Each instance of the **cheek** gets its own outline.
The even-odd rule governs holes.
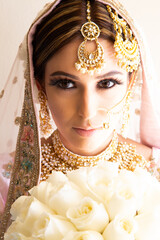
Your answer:
[[[114,88],[110,89],[110,90],[103,93],[102,98],[102,104],[100,104],[104,106],[108,109],[109,109],[113,107],[122,101],[126,94],[127,88],[127,84],[125,85],[120,85]]]
[[[57,125],[58,125],[64,122],[65,123],[71,120],[75,113],[75,107],[73,103],[74,103],[71,98],[67,99],[63,94],[57,94],[54,90],[51,94],[49,91],[47,93],[48,103],[52,116],[56,124]]]

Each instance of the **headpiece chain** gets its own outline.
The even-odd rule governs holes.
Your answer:
[[[104,66],[104,51],[102,46],[97,40],[100,34],[100,30],[97,24],[91,21],[90,8],[90,1],[87,1],[87,22],[82,25],[81,29],[81,33],[84,38],[84,40],[80,45],[78,49],[78,60],[75,64],[76,69],[81,71],[83,73],[90,73],[91,75],[95,72],[96,72],[100,73]],[[88,52],[86,49],[86,45],[87,41],[92,41],[94,40],[96,44],[96,50],[92,52]]]

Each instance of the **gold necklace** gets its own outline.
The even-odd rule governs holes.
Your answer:
[[[42,153],[41,170],[41,176],[40,181],[46,180],[53,170],[62,171],[63,173],[83,167],[90,166],[94,166],[101,161],[105,161],[118,162],[119,166],[119,169],[125,169],[133,171],[137,165],[144,168],[147,167],[148,164],[144,157],[136,153],[136,148],[132,144],[128,144],[125,142],[118,142],[118,137],[115,131],[111,142],[107,148],[101,153],[95,156],[81,156],[73,153],[64,147],[59,137],[57,129],[53,134],[52,141],[53,145],[48,144],[44,144],[41,148]]]
[[[76,154],[75,154],[67,149],[62,143],[59,137],[58,131],[55,131],[55,132],[52,139],[55,152],[64,160],[64,162],[71,164],[76,167],[77,166],[81,167],[86,166],[92,166],[96,165],[97,162],[103,160],[109,160],[114,154],[118,145],[118,137],[116,132],[114,131],[112,140],[108,147],[102,152],[99,154],[95,156],[83,156]]]

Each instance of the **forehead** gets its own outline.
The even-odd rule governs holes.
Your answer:
[[[75,39],[66,45],[62,48],[47,62],[45,71],[46,73],[50,73],[56,71],[62,71],[74,74],[75,75],[85,75],[87,74],[82,74],[78,71],[76,70],[75,65],[76,60],[77,62],[78,56],[78,49],[79,45],[83,42],[79,39]],[[122,73],[122,74],[126,74],[126,71],[119,67],[117,63],[117,60],[115,56],[115,52],[113,44],[110,41],[98,38],[99,43],[100,42],[104,49],[104,55],[105,67],[102,71],[101,74],[112,71],[118,71]],[[96,46],[94,41],[88,41],[86,46],[86,50],[90,52],[94,51]]]

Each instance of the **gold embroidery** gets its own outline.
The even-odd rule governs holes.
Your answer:
[[[15,125],[19,125],[21,121],[21,117],[16,117],[15,120]]]
[[[12,84],[13,82],[13,84],[17,83],[17,77],[14,77]]]
[[[0,222],[0,239],[2,239],[5,231],[7,227],[10,222],[10,208],[12,203],[20,196],[26,194],[28,190],[37,184],[39,176],[39,151],[38,136],[36,119],[31,92],[31,85],[29,79],[27,79],[25,88],[25,92],[24,101],[21,120],[20,123],[20,127],[19,132],[16,149],[15,163],[14,164],[10,183],[7,200],[4,212]],[[29,72],[25,75],[29,77]]]
[[[4,90],[2,90],[0,94],[0,98],[2,98],[4,94]]]

